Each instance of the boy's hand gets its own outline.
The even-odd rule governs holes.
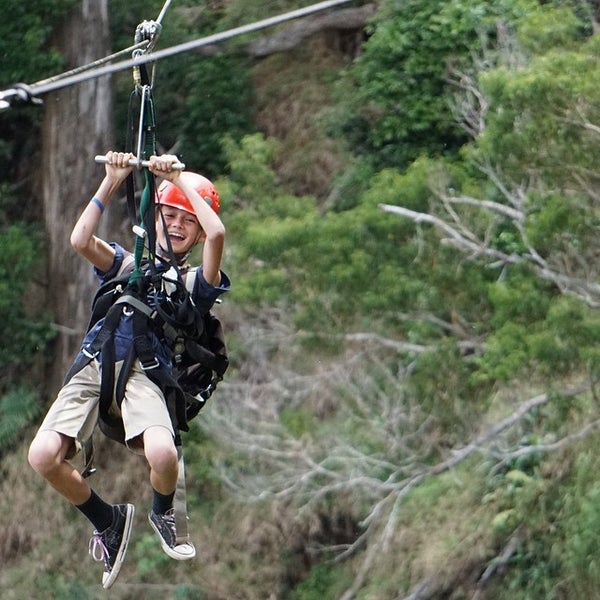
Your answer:
[[[149,169],[153,174],[169,181],[174,182],[180,175],[181,171],[172,167],[180,162],[177,156],[173,155],[163,155],[161,156],[151,156],[149,160],[150,164]]]
[[[131,172],[133,167],[129,165],[129,160],[135,157],[132,153],[128,153],[109,151],[106,155],[106,162],[105,169],[107,176],[117,181],[124,181]]]

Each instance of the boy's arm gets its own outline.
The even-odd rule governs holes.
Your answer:
[[[102,272],[108,271],[114,263],[115,250],[106,242],[95,235],[102,213],[108,205],[114,194],[122,184],[132,169],[128,164],[129,159],[134,156],[130,153],[124,153],[108,152],[106,156],[107,160],[105,167],[105,176],[99,186],[94,197],[87,205],[73,228],[70,239],[73,248]]]
[[[205,280],[213,286],[218,286],[221,278],[221,264],[224,247],[225,235],[225,228],[220,218],[212,209],[209,205],[184,178],[178,178],[174,182],[185,194],[191,202],[204,233],[204,242],[202,252],[202,269]]]
[[[188,182],[185,178],[179,177],[180,171],[172,169],[172,164],[179,161],[176,156],[165,155],[160,157],[150,157],[150,170],[156,175],[168,180],[181,189],[190,201],[195,211],[198,220],[204,233],[204,240],[202,262],[202,268],[205,281],[214,286],[218,286],[221,278],[221,262],[223,253],[225,236],[225,228],[220,218]]]

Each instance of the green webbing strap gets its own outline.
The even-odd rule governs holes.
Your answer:
[[[135,229],[136,237],[134,251],[135,267],[128,282],[132,283],[140,279],[143,275],[141,267],[144,253],[146,236],[148,240],[148,245],[150,265],[154,265],[155,245],[156,235],[154,225],[154,194],[155,190],[153,174],[144,167],[145,185],[142,194],[139,211],[139,225]],[[144,85],[141,89],[141,99],[137,155],[138,161],[147,160],[156,153],[156,127],[154,109],[150,85]]]

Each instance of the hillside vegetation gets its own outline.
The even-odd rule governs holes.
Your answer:
[[[127,561],[109,597],[119,600],[398,600],[402,599],[565,600],[599,598],[600,513],[599,394],[600,287],[598,281],[600,82],[598,25],[595,2],[516,0],[380,0],[372,20],[352,36],[334,28],[313,35],[295,48],[257,60],[247,56],[243,39],[210,56],[193,55],[158,67],[157,104],[165,108],[162,144],[182,151],[187,164],[204,165],[220,190],[228,240],[225,269],[235,282],[233,291],[216,311],[226,326],[231,364],[226,378],[185,438],[190,526],[200,558],[180,565],[162,554],[144,518],[150,499],[143,460],[99,437],[95,488],[109,499],[133,501],[138,508]],[[43,308],[12,300],[0,309],[16,326],[1,355],[0,399],[3,509],[0,519],[1,599],[42,598],[95,600],[103,597],[99,569],[86,556],[87,523],[26,467],[25,453],[46,398],[42,382],[29,383],[19,364],[40,372],[52,332]],[[237,25],[307,3],[231,1],[174,7],[165,41]],[[22,240],[42,241],[20,224],[12,192],[0,196],[1,247],[14,249],[10,263],[0,263],[0,284],[21,298],[28,290],[8,285],[14,263],[36,283],[34,254]],[[148,14],[147,2],[113,8],[116,45]],[[128,84],[116,78],[115,89],[122,98]]]

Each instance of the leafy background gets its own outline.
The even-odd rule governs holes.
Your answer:
[[[327,33],[312,36],[294,50],[253,61],[244,53],[244,40],[228,42],[220,55],[184,56],[158,66],[159,141],[217,181],[229,238],[225,264],[235,287],[218,313],[227,326],[232,368],[185,441],[191,527],[201,558],[192,564],[173,564],[159,549],[143,520],[150,496],[143,461],[100,439],[97,490],[110,499],[135,501],[139,508],[127,562],[110,596],[119,598],[290,600],[436,598],[550,599],[599,598],[598,585],[598,364],[598,121],[597,7],[595,2],[503,0],[494,3],[471,1],[381,0],[372,19],[349,45]],[[22,209],[30,183],[21,164],[38,135],[39,112],[25,108],[2,113],[0,220],[0,313],[10,328],[0,353],[0,444],[5,510],[0,518],[0,584],[4,598],[100,598],[99,573],[84,556],[88,528],[73,508],[61,503],[26,466],[26,448],[51,393],[43,385],[52,354],[52,308],[36,300],[43,276],[44,237],[33,206]],[[26,9],[15,1],[12,14],[25,36],[0,36],[4,56],[18,52],[22,60],[1,62],[2,81],[31,81],[61,68],[60,57],[48,51],[52,30],[74,2],[47,1]],[[182,2],[170,10],[161,44],[167,45],[307,4],[296,2]],[[163,2],[111,3],[113,47],[128,46],[137,22],[156,14]],[[122,131],[130,83],[124,76],[115,80],[117,132]]]

